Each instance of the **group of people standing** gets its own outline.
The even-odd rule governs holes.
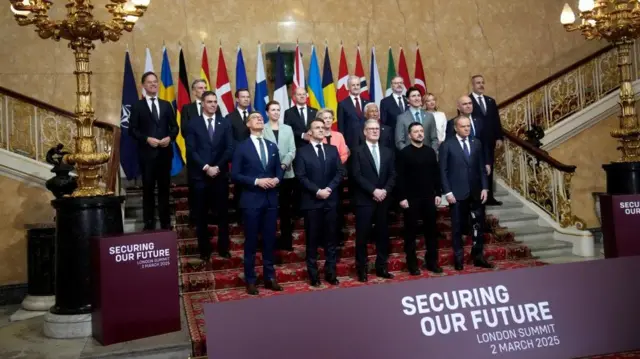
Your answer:
[[[378,277],[394,278],[387,268],[389,249],[389,211],[402,211],[404,216],[407,269],[412,276],[421,274],[416,249],[416,240],[421,220],[426,244],[424,269],[440,274],[436,218],[437,208],[444,200],[450,206],[455,270],[462,270],[464,265],[462,235],[468,231],[473,237],[471,260],[475,266],[492,268],[483,256],[484,204],[500,205],[492,195],[493,155],[495,147],[502,144],[502,130],[495,100],[484,95],[484,78],[478,75],[471,78],[472,94],[458,98],[458,115],[449,121],[437,108],[435,96],[411,87],[405,91],[402,77],[392,79],[393,93],[381,101],[380,107],[360,97],[360,79],[353,76],[348,79],[349,96],[338,104],[337,113],[330,109],[314,109],[307,105],[308,95],[304,88],[298,88],[293,95],[295,105],[284,111],[284,122],[280,122],[282,107],[276,100],[267,104],[267,120],[258,112],[249,111],[250,93],[246,88],[235,92],[236,108],[225,117],[220,114],[216,93],[205,90],[204,80],[195,80],[192,87],[196,100],[182,109],[183,121],[179,130],[171,104],[157,99],[158,77],[149,71],[141,77],[146,96],[133,106],[129,130],[141,148],[145,230],[155,229],[155,189],[157,183],[160,224],[162,229],[170,229],[168,202],[171,144],[180,130],[185,139],[189,182],[189,204],[191,219],[196,228],[201,259],[208,262],[213,252],[208,226],[209,211],[215,211],[218,224],[217,253],[229,259],[229,207],[235,207],[244,228],[244,270],[247,293],[258,294],[255,258],[259,237],[263,246],[264,288],[282,291],[276,279],[274,264],[274,250],[292,250],[293,219],[299,214],[303,215],[306,243],[306,261],[310,285],[321,286],[317,262],[319,245],[325,246],[324,280],[333,285],[339,284],[336,271],[339,249],[344,239],[342,231],[344,220],[343,206],[345,177],[349,183],[348,194],[355,217],[357,279],[362,282],[368,281],[367,244],[372,239],[376,246],[375,272]],[[229,203],[229,180],[234,184],[234,201]],[[338,131],[331,129],[337,115]],[[278,218],[280,222],[280,237],[276,239]]]

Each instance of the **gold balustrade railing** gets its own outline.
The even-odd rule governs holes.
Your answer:
[[[77,132],[74,114],[5,88],[0,87],[0,148],[38,161],[46,163],[46,154],[48,150],[60,143],[64,145],[64,150],[73,153],[75,149],[74,137]],[[110,158],[109,162],[101,166],[100,174],[102,179],[100,184],[110,191],[116,192],[117,182],[119,175],[119,153],[120,131],[119,127],[114,125],[96,121],[94,124],[98,149],[109,154]]]
[[[608,46],[601,50],[563,70],[557,73],[502,102],[499,109],[504,130],[515,134],[521,138],[525,138],[526,131],[537,125],[546,131],[569,116],[583,109],[619,88],[619,80],[616,47]],[[638,66],[640,58],[640,44],[635,42],[632,49],[633,68],[632,79],[640,79],[640,72]]]

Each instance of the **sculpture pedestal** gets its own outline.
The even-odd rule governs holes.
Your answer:
[[[124,198],[115,196],[97,196],[95,197],[65,197],[53,200],[52,204],[56,211],[56,218],[55,293],[56,297],[55,304],[45,316],[45,335],[54,338],[74,338],[91,336],[92,289],[91,284],[91,261],[90,242],[91,238],[124,233],[121,206]]]
[[[640,194],[640,163],[636,162],[622,163],[614,163],[606,164],[602,166],[607,175],[607,193],[610,195],[636,194]]]

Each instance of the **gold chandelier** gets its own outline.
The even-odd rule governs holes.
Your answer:
[[[575,16],[570,6],[565,3],[560,20],[567,31],[575,31],[580,30],[583,36],[588,40],[597,40],[604,39],[616,46],[618,53],[618,62],[620,86],[620,99],[621,111],[619,128],[611,132],[611,136],[619,140],[618,150],[622,153],[618,162],[640,162],[640,127],[635,109],[635,101],[631,81],[632,61],[630,53],[633,42],[640,33],[640,4],[638,0],[579,0],[578,8],[580,12],[579,16],[581,20],[579,24],[575,24]]]
[[[77,135],[75,139],[75,152],[65,156],[64,161],[69,164],[75,165],[78,176],[78,186],[71,196],[84,197],[104,195],[112,195],[99,186],[99,166],[107,162],[110,156],[106,153],[98,152],[92,126],[95,119],[91,97],[89,61],[90,51],[95,48],[94,41],[99,40],[104,43],[118,41],[124,31],[131,32],[136,22],[145,12],[151,0],[110,0],[105,7],[112,16],[110,21],[104,23],[94,19],[93,14],[94,7],[91,0],[68,0],[65,6],[67,10],[66,18],[59,20],[51,20],[47,14],[54,2],[48,0],[10,0],[12,13],[20,26],[34,25],[38,34],[42,39],[67,40],[75,55],[77,87],[75,112],[77,125]]]

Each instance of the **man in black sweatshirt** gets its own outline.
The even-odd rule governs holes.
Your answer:
[[[438,266],[438,247],[436,227],[436,208],[441,202],[441,183],[437,157],[432,147],[423,145],[424,135],[424,128],[420,123],[414,122],[408,126],[408,136],[411,144],[402,149],[399,153],[397,161],[397,171],[398,179],[397,194],[400,206],[404,211],[405,230],[404,245],[408,270],[411,275],[420,275],[416,251],[416,235],[418,228],[418,220],[422,220],[426,244],[425,269],[435,273],[442,273],[442,268]]]

